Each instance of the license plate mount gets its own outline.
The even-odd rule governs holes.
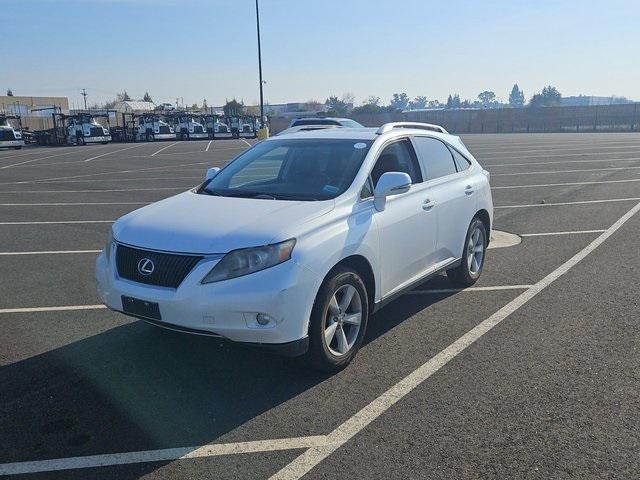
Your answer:
[[[158,303],[139,299],[132,297],[122,295],[121,299],[122,299],[123,312],[137,317],[141,317],[156,320],[162,320]]]

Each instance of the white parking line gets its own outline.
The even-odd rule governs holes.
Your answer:
[[[248,141],[243,138],[239,139],[244,142],[244,143],[250,147],[252,146],[252,144],[248,142]]]
[[[602,233],[607,230],[597,229],[599,230],[588,230],[570,231],[548,232],[538,233],[520,234],[521,237],[528,237],[549,236],[564,235],[585,234]]]
[[[45,312],[68,311],[84,310],[107,309],[106,305],[83,305],[61,306],[38,307],[16,308],[8,308],[0,309],[0,314],[24,313]],[[2,467],[0,464],[0,472],[2,472]]]
[[[3,165],[0,169],[4,169],[24,165],[29,164],[38,161],[61,156],[68,155],[72,153],[78,153],[78,151],[75,152],[66,150],[64,152],[52,155],[49,155],[44,157],[40,157],[8,165]],[[73,147],[74,149],[79,147]]]
[[[613,162],[634,162],[640,160],[640,157],[636,157],[632,158],[620,158],[606,159],[584,160],[541,162],[508,163],[504,164],[495,164],[481,163],[485,167],[490,167],[494,168],[501,167],[526,166],[533,165],[549,165],[569,163],[590,163]]]
[[[146,205],[151,202],[58,202],[56,203],[0,203],[0,206],[13,206],[11,207],[20,206],[74,206],[97,205]]]
[[[414,295],[454,293],[461,292],[480,292],[493,291],[516,290],[520,290],[527,289],[532,287],[532,285],[504,285],[502,286],[472,287],[466,288],[433,289],[421,290],[414,290],[404,293],[407,294],[412,294]]]
[[[136,145],[135,145],[120,149],[107,152],[103,154],[99,155],[83,160],[84,162],[88,162],[116,153],[140,147],[146,145],[144,144],[138,144]]]
[[[0,256],[10,256],[33,255],[43,255],[66,254],[91,254],[100,253],[102,250],[65,250],[61,251],[27,251],[5,252],[0,252]]]
[[[564,173],[575,173],[586,172],[609,171],[627,170],[636,169],[640,169],[640,166],[630,166],[626,167],[610,167],[591,169],[580,169],[566,170],[544,171],[521,172],[515,173],[491,173],[491,177],[500,176],[508,176],[531,175],[549,174]]]
[[[74,190],[34,190],[14,191],[0,191],[0,195],[9,194],[27,194],[40,193],[51,194],[86,193],[99,193],[118,192],[149,191],[172,190],[184,190],[186,187],[157,187],[153,188],[140,188],[118,189],[96,189]]]
[[[177,176],[155,177],[127,178],[111,178],[89,179],[62,180],[44,181],[38,181],[34,183],[45,185],[47,184],[70,183],[102,182],[140,182],[145,181],[166,180],[189,179],[203,179],[203,175],[192,175],[188,176]]]
[[[326,445],[326,436],[308,436],[302,437],[220,444],[211,444],[194,447],[184,447],[155,450],[76,457],[37,461],[0,464],[0,475],[12,475],[65,470],[140,463],[170,461],[184,459],[202,458],[225,455],[241,454],[299,449],[315,447],[321,445]]]
[[[600,155],[598,156],[606,155],[606,152],[591,152],[587,153],[568,153],[533,155],[522,155],[512,156],[508,155],[506,158],[514,159],[535,158],[546,157],[544,158],[558,157],[589,156],[593,156]],[[631,154],[640,152],[640,147],[632,150],[624,152],[614,152],[617,154],[624,154],[628,153]],[[482,154],[487,156],[487,153]]]
[[[114,223],[114,220],[67,220],[65,221],[35,221],[13,222],[0,222],[0,225],[6,226],[9,225],[36,225],[59,224],[73,224],[110,223]]]
[[[208,152],[213,141],[214,140],[210,140],[207,145],[204,151],[207,152]]]
[[[545,187],[568,186],[587,185],[604,184],[623,183],[636,182],[640,182],[640,178],[636,178],[632,179],[614,180],[597,181],[575,182],[557,183],[545,184],[523,185],[499,186],[492,186],[491,188],[492,190],[501,189],[510,189],[533,188]]]
[[[158,150],[150,155],[150,156],[154,156],[163,151],[181,142],[175,142]]]
[[[291,480],[300,478],[352,438],[411,392],[479,339],[528,302],[585,258],[619,229],[634,215],[640,210],[640,203],[638,203],[604,232],[583,249],[553,271],[454,342],[397,383],[331,432],[327,437],[328,445],[310,448],[270,478],[273,480]]]
[[[538,153],[543,154],[549,152],[560,152],[578,150],[583,152],[587,149],[592,151],[594,147],[586,146],[564,147],[560,147],[556,148],[534,149],[524,150],[502,151],[493,150],[495,151],[485,151],[481,153],[484,155],[493,155],[515,153]],[[597,150],[604,149],[631,149],[631,152],[614,152],[617,153],[631,153],[640,151],[640,145],[635,146],[633,145],[615,145],[613,146],[596,146]],[[595,152],[594,154],[607,154],[607,152]],[[540,155],[544,157],[549,155]]]
[[[558,206],[576,205],[585,204],[607,203],[614,202],[636,201],[640,200],[640,197],[632,197],[630,198],[604,199],[600,200],[590,200],[582,201],[566,202],[550,203],[530,204],[508,205],[494,206],[494,209],[521,208],[539,207]]]

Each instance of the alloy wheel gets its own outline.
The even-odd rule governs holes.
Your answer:
[[[349,352],[357,340],[361,325],[362,319],[362,301],[358,291],[353,285],[347,284],[339,287],[333,294],[331,298],[325,315],[324,326],[324,341],[329,351],[335,356],[344,356]]]
[[[483,231],[480,228],[476,227],[470,236],[467,248],[467,265],[470,273],[474,276],[478,275],[482,267],[485,251],[485,240]]]

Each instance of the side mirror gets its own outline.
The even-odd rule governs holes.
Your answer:
[[[386,172],[380,177],[374,190],[374,202],[375,208],[379,211],[384,211],[386,204],[386,198],[390,196],[401,194],[407,192],[410,188],[412,183],[409,174],[402,172]]]
[[[205,181],[207,181],[211,179],[217,175],[220,170],[220,168],[216,167],[212,167],[207,170],[205,177]]]

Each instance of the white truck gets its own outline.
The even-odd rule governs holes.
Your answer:
[[[89,143],[99,143],[106,144],[111,140],[109,129],[98,122],[93,114],[87,113],[82,113],[67,117],[67,124],[66,129],[67,143],[72,144],[83,145]]]
[[[175,131],[176,135],[179,140],[202,139],[207,139],[208,135],[206,127],[196,119],[195,115],[187,113],[181,113],[176,115]]]
[[[0,114],[0,148],[8,148],[21,149],[25,144],[22,132],[21,118],[17,115],[10,115]]]
[[[161,116],[157,114],[142,114],[138,119],[137,140],[142,141],[171,140],[176,138],[176,134],[173,127],[159,117]]]
[[[232,134],[228,119],[223,116],[214,114],[212,115],[204,115],[202,120],[204,120],[209,134],[209,138],[215,139],[224,138],[232,138]]]

